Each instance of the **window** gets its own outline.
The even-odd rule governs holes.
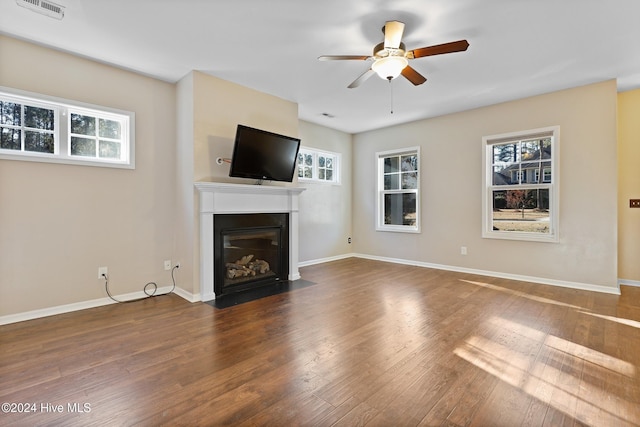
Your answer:
[[[408,149],[380,152],[376,153],[377,163],[378,191],[377,214],[377,230],[382,231],[411,232],[420,233],[420,199],[419,184],[420,180],[419,171],[419,147],[406,148]]]
[[[299,151],[297,164],[299,181],[312,181],[332,183],[339,183],[339,168],[340,154],[320,151],[314,149],[301,147]]]
[[[541,181],[546,183],[551,182],[551,169],[547,167],[546,166],[543,170],[543,181]],[[534,170],[535,176],[534,178],[535,182],[538,182],[540,178],[540,173],[539,169]]]
[[[57,110],[53,107],[33,102],[28,105],[18,100],[0,98],[0,149],[12,152],[41,153],[53,154],[55,150],[55,142],[57,138],[58,129]]]
[[[484,181],[485,193],[483,199],[483,237],[522,240],[558,242],[558,209],[559,203],[558,162],[559,126],[510,134],[491,136],[483,138],[483,156],[485,168]]]
[[[122,158],[122,147],[124,143],[123,132],[124,123],[117,116],[107,115],[103,113],[97,113],[90,111],[70,110],[70,139],[71,155],[103,159],[118,160]]]
[[[78,164],[126,168],[134,168],[134,113],[96,106],[0,87],[0,158],[5,159]]]

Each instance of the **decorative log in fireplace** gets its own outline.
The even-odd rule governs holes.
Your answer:
[[[257,259],[252,262],[254,255],[250,254],[242,257],[241,259],[234,262],[225,264],[226,270],[226,275],[228,279],[232,279],[236,278],[249,276],[254,277],[258,274],[263,275],[270,271],[270,264],[266,261]]]
[[[275,213],[273,214],[230,214],[214,215],[214,290],[217,298],[232,293],[263,286],[273,286],[287,279],[289,252],[288,231],[288,213]]]

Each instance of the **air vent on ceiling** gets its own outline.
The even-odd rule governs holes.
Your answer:
[[[16,3],[21,6],[41,14],[60,20],[64,17],[64,7],[53,2],[46,0],[16,0]]]

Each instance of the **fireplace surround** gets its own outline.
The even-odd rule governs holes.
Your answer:
[[[296,280],[300,278],[298,267],[298,197],[305,188],[282,186],[235,184],[231,183],[204,182],[196,182],[195,186],[199,194],[200,232],[200,293],[202,301],[210,301],[220,295],[224,295],[225,291],[217,292],[214,286],[216,275],[221,276],[220,266],[216,269],[215,257],[221,257],[219,246],[217,250],[214,242],[215,228],[214,224],[216,215],[223,216],[234,214],[244,215],[251,214],[286,214],[287,254],[284,270],[277,275],[280,279],[291,280]],[[242,236],[257,239],[263,238],[263,228],[267,229],[272,226],[267,224],[266,226],[257,226],[257,230],[246,230],[239,235],[246,233],[255,234]]]

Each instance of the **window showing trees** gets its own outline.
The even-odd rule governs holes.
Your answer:
[[[4,88],[0,88],[0,158],[49,162],[90,164],[100,166],[134,168],[134,134],[132,130],[134,122],[134,114],[122,111]]]
[[[122,129],[124,124],[116,117],[110,118],[103,115],[101,116],[91,112],[71,112],[71,124],[70,133],[71,155],[97,158],[119,160],[122,156],[123,134]]]
[[[420,232],[419,209],[420,204],[419,183],[419,147],[413,147],[409,149],[380,152],[376,154],[378,160],[377,171],[378,178],[377,231]]]
[[[506,135],[483,137],[485,173],[484,182],[485,189],[483,216],[484,224],[483,237],[546,241],[557,241],[558,237],[558,163],[557,159],[559,127],[553,127]]]
[[[299,151],[297,163],[298,177],[299,181],[314,181],[332,183],[339,183],[339,165],[340,155],[337,153],[324,152],[309,148],[301,147]]]
[[[55,149],[57,125],[55,109],[21,101],[0,97],[0,149],[15,152],[45,153],[54,154]]]

